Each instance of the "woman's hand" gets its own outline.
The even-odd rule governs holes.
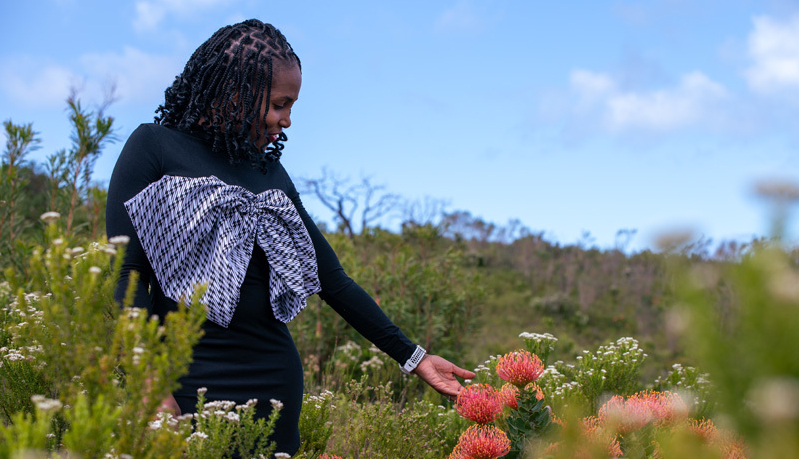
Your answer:
[[[418,376],[437,391],[442,394],[451,398],[455,398],[463,387],[455,377],[456,376],[467,379],[475,378],[476,374],[470,371],[465,370],[438,356],[427,354],[412,372]]]
[[[158,409],[158,412],[167,412],[171,413],[175,416],[180,416],[181,412],[180,408],[172,394],[168,395],[161,403]]]

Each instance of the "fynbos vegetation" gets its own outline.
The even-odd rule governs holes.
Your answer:
[[[410,337],[433,352],[475,368],[477,374],[453,404],[397,370],[396,363],[371,346],[317,298],[290,325],[306,368],[306,391],[300,423],[303,444],[295,458],[412,457],[416,458],[799,457],[799,252],[777,237],[744,245],[725,242],[712,251],[707,241],[672,243],[670,251],[629,254],[619,249],[600,251],[586,244],[560,247],[514,222],[503,228],[482,221],[463,211],[435,220],[410,220],[396,233],[369,226],[357,235],[350,227],[326,234],[348,271]],[[72,147],[50,155],[43,167],[28,160],[39,139],[32,126],[4,122],[6,138],[0,182],[0,459],[22,457],[149,458],[285,457],[267,439],[280,409],[280,401],[206,402],[200,390],[197,415],[177,416],[158,412],[160,402],[186,370],[205,315],[197,301],[165,317],[148,317],[143,311],[116,304],[111,296],[126,244],[126,238],[104,235],[105,189],[90,180],[94,161],[114,137],[113,118],[86,111],[74,97],[67,102],[74,131]],[[253,420],[254,403],[272,403],[276,409],[271,419]],[[775,224],[775,236],[784,234],[788,205],[782,200]]]

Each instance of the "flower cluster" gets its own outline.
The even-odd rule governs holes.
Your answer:
[[[504,405],[510,408],[514,409],[518,409],[518,403],[519,389],[512,384],[506,382],[502,387],[499,392],[500,397]]]
[[[661,426],[673,425],[677,420],[686,419],[688,412],[687,407],[679,395],[672,393],[664,393],[652,391],[646,391],[631,396],[626,399],[620,396],[614,396],[599,409],[599,420],[606,425],[616,425],[619,432],[623,433],[637,430],[648,424],[652,423]]]
[[[711,420],[703,418],[701,421],[693,419],[689,420],[687,424],[688,429],[704,443],[715,447],[721,454],[724,459],[742,459],[746,457],[745,448],[742,440],[730,432],[717,428]]]
[[[525,350],[517,350],[499,357],[496,367],[497,374],[500,378],[517,386],[521,387],[538,379],[544,371],[544,366],[540,359],[536,356]]]
[[[306,404],[313,404],[316,409],[322,409],[322,407],[328,405],[328,402],[332,402],[334,395],[332,391],[326,390],[317,395],[307,395],[303,401],[304,408]],[[331,408],[335,408],[335,405],[330,404]]]
[[[493,387],[487,384],[473,384],[461,390],[457,397],[456,404],[456,409],[461,416],[478,423],[488,423],[492,422],[502,413],[503,405],[503,400],[497,390]]]
[[[714,406],[713,396],[715,389],[709,378],[709,374],[701,372],[695,368],[677,363],[672,365],[672,370],[664,377],[657,378],[654,383],[654,388],[661,391],[666,390],[673,390],[679,392],[687,397],[686,402],[691,404],[690,409],[697,416],[702,416],[711,412]]]
[[[544,393],[538,385],[533,382],[543,374],[544,366],[540,358],[525,350],[517,350],[501,356],[493,356],[475,371],[479,381],[496,381],[491,374],[494,369],[498,377],[507,382],[498,391],[493,385],[482,382],[469,385],[458,394],[455,409],[461,416],[479,424],[470,426],[461,436],[450,457],[452,459],[496,458],[506,454],[512,449],[518,453],[522,448],[528,434],[544,432],[550,423],[549,407],[543,406]],[[517,426],[509,431],[510,435],[490,423],[495,422],[502,414],[505,406],[512,410],[503,424]]]
[[[554,345],[558,340],[556,337],[549,333],[542,333],[544,334],[524,332],[518,336],[523,339],[527,348],[531,353],[540,357],[544,363],[546,363],[550,354],[554,351],[555,347]]]
[[[478,424],[471,426],[461,434],[457,445],[451,454],[449,459],[491,459],[500,457],[506,455],[510,450],[510,442],[505,432],[492,425],[482,425]]]

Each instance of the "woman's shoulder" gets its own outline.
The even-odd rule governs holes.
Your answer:
[[[205,149],[209,147],[207,143],[198,137],[174,128],[152,123],[142,123],[129,135],[125,148],[132,149],[139,151],[148,151],[154,154],[162,155],[167,154],[180,156],[186,151],[195,151],[198,149]]]
[[[189,134],[174,128],[154,123],[142,123],[134,130],[130,137],[132,139],[152,140],[157,139],[169,139],[192,138],[197,138]]]
[[[172,129],[153,123],[142,123],[135,129],[133,131],[127,139],[126,146],[142,147],[143,146],[158,144],[160,138],[167,137],[172,135]]]

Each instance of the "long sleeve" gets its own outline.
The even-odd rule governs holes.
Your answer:
[[[158,149],[147,125],[141,125],[133,132],[123,148],[112,174],[109,186],[106,213],[106,231],[108,236],[126,235],[131,239],[125,250],[125,257],[115,291],[114,298],[121,303],[129,283],[131,272],[136,271],[139,275],[135,291],[133,306],[147,309],[150,314],[162,314],[166,311],[154,311],[149,289],[150,283],[154,278],[151,267],[123,203],[133,197],[148,185],[162,177]]]
[[[413,354],[416,347],[386,315],[372,297],[345,273],[334,251],[303,207],[299,194],[293,184],[289,183],[287,194],[296,207],[311,238],[316,252],[320,282],[322,290],[319,296],[363,336],[399,363],[404,364]]]

